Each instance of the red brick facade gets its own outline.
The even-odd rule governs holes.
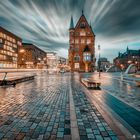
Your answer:
[[[71,17],[71,22],[69,32],[69,51],[69,66],[71,67],[71,71],[88,72],[94,71],[95,67],[95,36],[90,25],[88,23],[83,13],[76,25],[74,29],[73,20]]]

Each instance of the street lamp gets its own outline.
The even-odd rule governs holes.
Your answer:
[[[98,50],[99,56],[98,60],[99,72],[99,79],[100,77],[100,45],[98,45]]]

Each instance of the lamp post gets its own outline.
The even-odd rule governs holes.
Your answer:
[[[99,56],[98,60],[99,72],[99,79],[101,75],[100,74],[100,45],[98,45],[98,50]]]

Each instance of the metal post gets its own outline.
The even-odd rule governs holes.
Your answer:
[[[99,58],[98,63],[99,61],[99,79],[101,75],[100,74],[100,45],[98,45]]]

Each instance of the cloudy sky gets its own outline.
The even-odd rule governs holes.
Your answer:
[[[74,19],[74,25],[81,15],[82,8],[84,10],[84,14],[89,22],[91,22],[92,27],[94,32],[96,36],[96,50],[99,43],[101,46],[101,56],[106,57],[110,60],[118,55],[118,51],[124,52],[127,46],[131,49],[140,49],[140,0],[0,0],[0,26],[5,28],[19,36],[23,39],[23,42],[29,42],[35,44],[41,48],[46,51],[56,51],[59,55],[67,57],[69,42],[68,44],[69,39],[68,28],[69,30],[70,18],[72,14]]]

